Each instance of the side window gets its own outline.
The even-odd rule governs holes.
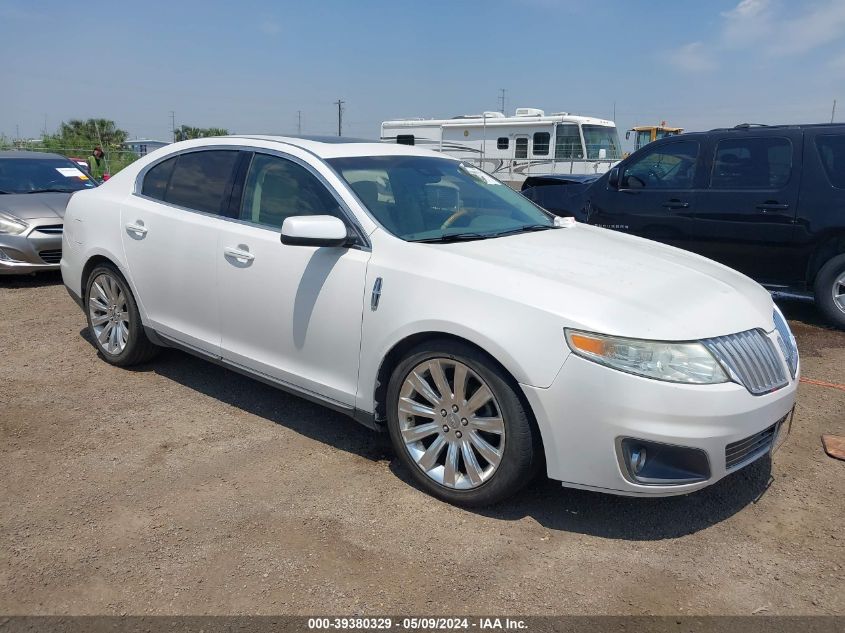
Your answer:
[[[514,157],[518,159],[523,158],[523,159],[528,157],[528,137],[517,137],[515,140],[515,152]]]
[[[555,159],[563,159],[570,160],[583,158],[580,133],[577,124],[558,124],[556,128],[555,151]]]
[[[509,137],[499,137],[497,140],[497,150],[507,150],[509,147]]]
[[[691,189],[694,183],[695,167],[699,150],[698,142],[692,141],[679,141],[662,145],[656,148],[644,151],[643,155],[635,159],[625,167],[621,182],[623,188],[636,189]]]
[[[820,156],[822,164],[830,182],[834,187],[845,189],[845,135],[821,135],[816,138],[816,146]]]
[[[219,214],[228,201],[227,196],[233,169],[239,154],[237,150],[209,150],[182,154],[177,157],[165,198],[167,202],[194,210],[215,214]]]
[[[240,219],[257,224],[279,229],[287,217],[303,215],[339,215],[338,203],[321,182],[305,168],[296,163],[279,157],[257,153],[253,159],[247,175],[241,209]]]
[[[397,135],[396,140],[397,144],[409,145],[411,146],[415,145],[415,139],[414,135],[410,134],[411,135],[405,134],[407,135]]]
[[[542,155],[549,155],[550,133],[546,132],[539,132],[533,134],[533,153],[535,156]]]
[[[778,189],[786,185],[789,180],[792,166],[792,144],[787,138],[761,137],[754,138],[744,137],[719,140],[716,149],[710,183],[711,189]]]
[[[175,157],[161,162],[150,169],[146,174],[143,181],[141,194],[159,200],[164,200],[166,191],[176,161]]]

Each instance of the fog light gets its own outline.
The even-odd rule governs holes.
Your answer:
[[[646,462],[647,454],[645,447],[639,446],[631,450],[630,461],[632,470],[635,475],[639,475],[643,468]]]
[[[644,485],[680,485],[704,481],[710,478],[709,460],[706,453],[701,449],[667,444],[637,438],[617,438],[617,455],[623,476],[633,483]]]

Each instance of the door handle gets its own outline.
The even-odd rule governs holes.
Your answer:
[[[789,204],[782,204],[774,202],[766,202],[761,204],[756,205],[756,208],[760,210],[764,213],[770,210],[786,210],[789,208]]]
[[[254,260],[254,256],[246,250],[241,249],[243,248],[231,247],[224,247],[224,255],[235,259],[242,260],[248,262]]]
[[[142,237],[147,234],[148,230],[144,225],[142,221],[139,220],[134,223],[128,223],[124,226],[128,231],[136,234]]]
[[[680,201],[681,200],[673,199],[667,201],[662,204],[663,207],[671,209],[683,209],[689,207],[689,203]]]

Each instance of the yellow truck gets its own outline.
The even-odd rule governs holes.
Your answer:
[[[679,134],[683,132],[683,128],[680,128],[667,126],[664,120],[657,126],[640,126],[632,128],[626,132],[626,140],[630,138],[631,132],[635,133],[635,151],[649,143],[661,138]]]

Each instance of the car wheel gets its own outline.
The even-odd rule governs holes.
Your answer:
[[[839,327],[845,329],[845,253],[831,259],[822,267],[817,275],[815,285],[815,298],[818,305],[827,318]]]
[[[86,287],[86,311],[89,330],[99,351],[108,363],[119,366],[128,366],[144,362],[152,358],[157,352],[159,348],[149,341],[144,331],[136,302],[127,283],[121,274],[112,264],[100,264],[89,275]]]
[[[470,346],[451,341],[434,341],[422,345],[410,351],[394,370],[388,385],[387,398],[388,429],[395,451],[416,482],[433,495],[451,503],[468,506],[481,506],[496,503],[514,494],[532,479],[542,460],[542,449],[538,433],[529,412],[518,396],[516,383],[490,358]]]

